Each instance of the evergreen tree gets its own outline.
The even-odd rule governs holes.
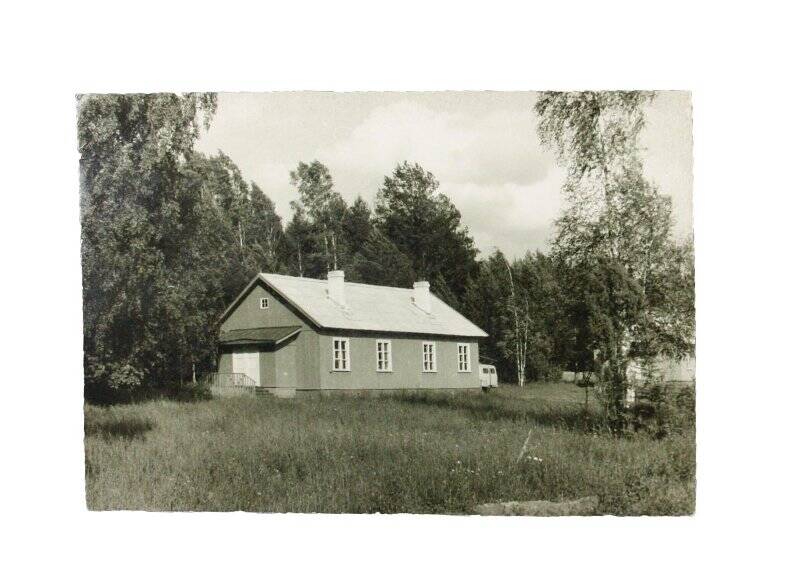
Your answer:
[[[294,206],[294,213],[285,230],[284,253],[284,260],[289,272],[293,275],[304,277],[323,277],[325,270],[325,259],[319,252],[318,246],[319,242],[318,235],[315,231],[313,225],[308,219],[303,209]]]
[[[414,274],[410,260],[389,240],[378,229],[373,229],[369,237],[361,249],[354,256],[349,274],[352,276],[351,281],[357,281],[370,284],[409,288],[414,280]]]
[[[444,299],[455,302],[456,307],[464,293],[467,280],[477,270],[476,260],[477,250],[466,228],[461,225],[461,215],[446,195],[438,192],[439,184],[431,173],[424,170],[420,165],[405,162],[396,167],[392,175],[384,178],[383,186],[377,194],[375,212],[375,225],[411,262],[416,279],[427,279],[435,293]]]
[[[470,279],[465,291],[463,310],[466,316],[485,331],[490,336],[480,344],[481,359],[495,365],[498,371],[498,377],[503,381],[510,381],[515,378],[516,370],[512,359],[507,356],[504,340],[505,334],[509,328],[506,303],[510,295],[510,287],[506,271],[507,261],[501,250],[496,250],[492,255],[478,261],[478,269]]]
[[[342,231],[344,243],[344,248],[349,258],[351,259],[364,248],[372,233],[372,213],[370,208],[364,199],[358,196],[355,201],[347,210],[343,217],[342,224]]]

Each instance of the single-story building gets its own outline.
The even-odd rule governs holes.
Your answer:
[[[304,392],[330,393],[335,392],[386,391],[415,389],[478,390],[480,386],[478,344],[486,333],[430,292],[428,281],[415,282],[412,288],[398,288],[345,282],[343,270],[329,272],[327,280],[261,273],[254,278],[223,314],[219,338],[218,374],[242,374],[250,385],[288,398]]]

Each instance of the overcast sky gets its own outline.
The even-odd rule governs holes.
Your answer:
[[[197,148],[211,155],[222,149],[237,164],[248,181],[255,181],[275,202],[279,213],[288,221],[291,202],[298,194],[289,181],[289,172],[300,162],[318,159],[330,168],[336,189],[351,203],[358,194],[371,203],[385,176],[402,160],[419,163],[439,180],[441,189],[462,213],[462,218],[484,254],[497,247],[513,257],[538,248],[545,251],[552,232],[552,223],[564,203],[561,191],[563,172],[538,140],[534,113],[535,92],[453,92],[422,93],[390,92],[360,93],[288,92],[280,93],[221,93],[211,129],[202,135]],[[683,236],[692,230],[692,142],[690,94],[682,92],[661,92],[647,109],[647,125],[641,136],[647,177],[672,197],[676,234]]]

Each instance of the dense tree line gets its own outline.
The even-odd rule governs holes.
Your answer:
[[[639,107],[647,96],[603,93],[545,94],[537,105],[543,142],[554,148],[570,172],[566,191],[570,206],[559,221],[551,255],[535,252],[510,261],[499,249],[481,257],[459,213],[431,173],[415,163],[401,162],[384,179],[372,207],[359,196],[350,203],[338,192],[329,169],[320,161],[302,162],[289,175],[297,193],[289,220],[281,219],[268,195],[244,177],[226,153],[208,156],[193,150],[202,125],[210,125],[217,105],[214,94],[82,96],[79,100],[79,135],[84,319],[84,358],[87,393],[126,395],[137,389],[176,385],[215,368],[218,318],[227,305],[259,270],[320,278],[332,269],[344,269],[349,281],[408,287],[416,279],[429,279],[433,292],[490,333],[480,355],[496,364],[504,381],[557,378],[562,369],[591,370],[599,349],[610,356],[623,342],[641,356],[685,352],[693,335],[693,253],[689,244],[678,246],[669,235],[669,200],[643,179],[633,143],[642,123]],[[587,202],[602,192],[598,218],[586,216]],[[600,120],[607,127],[592,135]],[[570,135],[584,124],[580,137]]]

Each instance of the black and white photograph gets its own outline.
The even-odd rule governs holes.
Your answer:
[[[86,502],[92,510],[141,510],[524,515],[691,515],[695,496],[695,338],[691,102],[689,92],[649,91],[530,92],[236,93],[78,95],[84,326]]]
[[[797,217],[796,17],[782,3],[643,3],[632,0],[537,2],[250,2],[78,1],[67,3],[16,3],[3,10],[2,193],[3,358],[0,493],[3,586],[278,586],[495,587],[536,585],[586,587],[793,586],[797,523],[797,416]]]

